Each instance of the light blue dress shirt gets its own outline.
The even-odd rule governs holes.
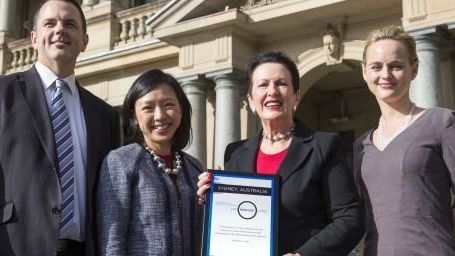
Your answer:
[[[69,115],[73,147],[75,182],[75,198],[74,205],[75,209],[73,219],[73,224],[72,231],[65,237],[59,236],[60,239],[70,239],[78,241],[85,241],[85,229],[86,177],[87,151],[87,137],[85,120],[82,108],[74,74],[67,77],[59,78],[66,82],[69,88],[63,90],[63,98]],[[39,62],[38,61],[35,65],[41,80],[49,110],[52,99],[52,90],[51,85],[59,77],[56,75],[48,68]]]

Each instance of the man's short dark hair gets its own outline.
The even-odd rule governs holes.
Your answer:
[[[80,3],[76,0],[45,0],[40,4],[38,8],[35,12],[33,18],[32,30],[36,31],[37,29],[37,24],[41,9],[44,4],[50,1],[62,1],[67,2],[75,6],[77,9],[80,15],[82,24],[82,28],[84,35],[87,31],[87,24],[86,19],[81,7]]]
[[[163,84],[169,85],[175,93],[181,109],[182,117],[180,124],[175,133],[171,141],[172,150],[181,150],[185,148],[190,141],[191,133],[191,113],[192,111],[190,103],[178,81],[171,75],[157,69],[152,69],[142,74],[134,81],[125,98],[123,105],[123,127],[124,127],[126,143],[133,143],[135,142],[140,144],[144,143],[143,135],[135,118],[135,104],[137,100]]]
[[[266,63],[275,63],[282,64],[290,73],[294,92],[297,92],[299,89],[299,73],[296,65],[288,56],[283,53],[279,51],[267,51],[259,54],[255,56],[251,59],[247,65],[245,77],[248,88],[248,93],[251,94],[252,86],[252,76],[255,69],[260,65]]]

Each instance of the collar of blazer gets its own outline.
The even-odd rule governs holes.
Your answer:
[[[295,131],[287,154],[283,160],[279,168],[278,173],[284,183],[291,175],[291,174],[298,170],[305,161],[309,156],[313,149],[313,143],[314,131],[305,126],[302,122],[295,118]],[[248,166],[255,166],[254,162],[256,158],[255,156],[259,143],[261,137],[262,130],[243,144],[244,152],[242,161],[246,162],[251,161],[251,165]]]

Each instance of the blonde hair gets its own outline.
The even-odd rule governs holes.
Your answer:
[[[365,46],[363,52],[363,57],[362,64],[365,65],[366,63],[366,52],[369,46],[378,41],[388,39],[399,41],[403,43],[408,51],[409,55],[409,60],[411,64],[417,63],[418,59],[416,49],[416,44],[414,38],[404,31],[402,27],[394,25],[388,25],[390,26],[385,26],[375,30],[371,31],[365,42]]]

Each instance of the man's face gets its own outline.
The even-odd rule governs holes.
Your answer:
[[[38,52],[38,60],[55,72],[54,67],[58,70],[65,66],[70,66],[73,70],[77,58],[80,53],[85,50],[88,42],[88,35],[83,31],[82,24],[82,19],[77,9],[73,4],[63,1],[53,0],[47,2],[42,6],[37,19],[34,31],[31,32],[31,41],[33,46]]]

